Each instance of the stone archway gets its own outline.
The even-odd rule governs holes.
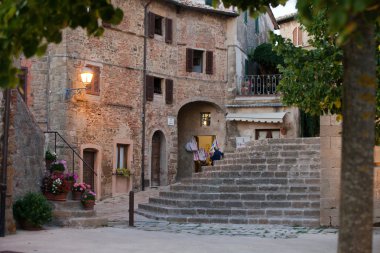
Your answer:
[[[178,152],[177,181],[190,177],[194,171],[194,159],[193,153],[185,150],[185,144],[194,136],[216,136],[220,145],[224,146],[226,133],[225,114],[224,110],[221,107],[214,103],[206,101],[194,101],[186,104],[181,107],[178,112]],[[201,117],[202,113],[210,113],[210,125],[206,126],[202,126],[201,121]]]

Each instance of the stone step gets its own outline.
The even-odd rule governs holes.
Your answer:
[[[152,219],[161,220],[165,220],[170,222],[193,223],[217,223],[240,224],[274,224],[292,226],[297,226],[314,227],[319,226],[319,215],[317,218],[292,217],[279,218],[273,217],[243,217],[239,215],[234,216],[230,215],[225,216],[221,215],[214,216],[206,215],[198,215],[194,216],[182,215],[171,216],[162,214],[159,214],[155,212],[151,212],[144,210],[137,210],[137,213],[144,216]]]
[[[241,199],[235,199],[233,194],[230,196],[226,196],[226,199],[212,200],[195,200],[181,199],[183,200],[176,199],[152,198],[149,200],[149,204],[152,205],[183,208],[248,208],[246,209],[275,208],[319,208],[319,199],[287,200],[273,200],[267,201],[263,199],[254,199],[260,197],[255,195],[254,196],[250,195],[245,196],[245,198]]]
[[[313,164],[319,164],[320,162],[320,158],[319,156],[315,156],[313,157],[297,157],[275,158],[235,158],[218,160],[213,163],[216,165],[245,165],[249,164],[258,165],[276,165],[297,164],[306,164],[304,165]]]
[[[79,217],[94,217],[96,214],[97,213],[93,210],[59,210],[54,209],[53,212],[53,216],[57,218],[62,218]]]
[[[249,152],[229,153],[225,154],[222,160],[218,160],[217,162],[222,161],[233,159],[262,159],[283,158],[281,159],[290,158],[312,158],[320,156],[320,150],[305,150],[306,146],[305,148],[304,146],[302,150],[289,150],[267,151],[253,151]]]
[[[104,218],[94,217],[88,218],[87,216],[86,218],[82,217],[71,217],[73,218],[57,219],[53,219],[52,225],[67,227],[80,228],[94,228],[103,227],[108,225],[108,219]]]
[[[170,187],[170,191],[185,192],[234,192],[238,191],[241,192],[279,192],[286,193],[284,192],[304,193],[313,192],[315,193],[320,192],[320,185],[307,185],[303,184],[297,185],[295,184],[291,186],[287,185],[238,185],[240,186],[233,185],[202,185],[180,184],[172,185]]]
[[[236,164],[237,165],[232,164],[228,165],[229,164],[223,164],[211,166],[202,166],[202,172],[216,171],[229,172],[238,172],[242,171],[263,172],[306,172],[319,171],[320,167],[319,163],[313,163],[311,164],[279,164],[281,165],[273,164],[264,164],[260,165],[252,164],[246,164],[242,165]]]
[[[295,139],[274,139],[258,140],[250,142],[246,144],[246,147],[236,149],[236,153],[244,152],[248,152],[254,150],[263,151],[267,151],[274,150],[272,151],[280,150],[284,150],[282,149],[285,145],[288,149],[303,150],[304,146],[308,146],[308,150],[313,149],[317,150],[320,146],[320,139],[318,138],[297,138]]]
[[[83,208],[81,202],[79,201],[69,200],[65,200],[67,201],[49,201],[52,206],[54,210],[83,210]]]
[[[217,179],[224,178],[295,178],[293,177],[302,178],[319,178],[320,174],[319,170],[311,171],[244,171],[246,170],[238,171],[217,171],[208,170],[192,174],[192,179],[197,179],[208,178],[212,179],[219,178]],[[188,180],[190,179],[185,179]]]
[[[303,179],[309,183],[319,183],[320,177],[318,172],[318,177],[296,178],[295,182],[291,178],[265,178],[261,177],[257,178],[233,178],[235,177],[227,178],[191,178],[182,180],[181,184],[205,185],[203,184],[212,185],[255,185],[291,185],[298,180]]]
[[[182,201],[187,200],[223,200],[230,199],[232,197],[242,200],[265,200],[269,201],[276,200],[320,200],[320,193],[269,193],[263,192],[259,193],[239,192],[238,191],[226,193],[211,193],[207,192],[203,193],[195,192],[183,192],[163,191],[159,192],[159,198],[167,199],[180,200]]]

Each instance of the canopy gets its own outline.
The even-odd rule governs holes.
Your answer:
[[[231,113],[227,114],[226,119],[228,121],[239,121],[267,123],[282,123],[286,112],[275,112],[273,113]]]

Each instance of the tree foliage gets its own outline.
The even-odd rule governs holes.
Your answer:
[[[104,32],[104,28],[100,24],[100,19],[111,24],[116,24],[120,23],[123,17],[123,13],[121,9],[113,7],[110,0],[83,0],[79,1],[73,0],[0,0],[0,87],[11,87],[17,84],[17,70],[13,65],[13,60],[22,54],[29,58],[35,55],[43,55],[45,52],[49,43],[59,43],[62,39],[62,30],[65,28],[74,28],[81,27],[87,30],[88,35],[99,36]]]
[[[264,43],[258,46],[257,46],[253,52],[253,53],[249,54],[249,59],[253,61],[255,61],[263,67],[268,70],[272,73],[276,73],[277,71],[277,66],[279,65],[283,65],[283,57],[279,55],[274,51],[273,52],[272,44],[270,43]]]

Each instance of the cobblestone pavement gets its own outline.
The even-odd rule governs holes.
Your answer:
[[[135,215],[135,228],[139,230],[148,231],[157,231],[175,233],[182,233],[198,235],[216,235],[239,236],[250,236],[264,238],[295,238],[302,234],[336,234],[338,229],[330,228],[315,228],[293,227],[274,225],[248,225],[226,224],[200,224],[174,223],[163,221],[158,221],[146,218],[140,215]],[[128,228],[128,223],[129,215],[128,211],[129,205],[129,196],[124,194],[98,202],[96,206],[97,215],[101,217],[105,217],[109,219],[109,226],[117,228]],[[147,203],[150,197],[154,197],[158,196],[159,191],[167,189],[167,187],[162,187],[158,189],[153,189],[147,188],[146,191],[137,192],[135,195],[135,209],[137,209],[139,203]]]

